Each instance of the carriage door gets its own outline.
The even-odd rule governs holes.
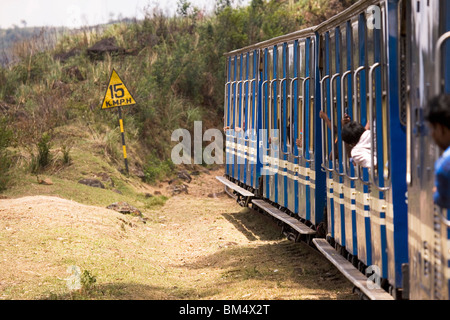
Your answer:
[[[410,102],[407,119],[408,125],[408,209],[410,273],[410,299],[448,299],[450,275],[449,268],[449,221],[448,210],[437,207],[434,203],[432,191],[435,185],[434,166],[441,152],[434,143],[424,117],[428,101],[437,94],[443,92],[449,93],[449,56],[448,51],[450,47],[449,35],[450,6],[447,1],[418,1],[407,6],[409,20],[407,24],[410,28],[411,47],[407,50],[411,53],[409,69],[410,73],[407,78],[410,82]],[[428,37],[422,37],[425,33]]]

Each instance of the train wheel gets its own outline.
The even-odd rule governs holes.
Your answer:
[[[357,268],[359,263],[359,261],[357,257],[358,256],[353,255],[351,261],[352,265],[356,267],[354,268]]]

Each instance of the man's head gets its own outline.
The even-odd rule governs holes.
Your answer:
[[[344,125],[341,132],[342,140],[348,145],[352,148],[358,143],[362,135],[366,130],[364,126],[363,127],[360,123],[353,121],[351,121]]]
[[[434,140],[439,147],[444,150],[450,146],[450,95],[446,95],[442,94],[430,100],[428,104],[428,108],[426,112],[426,119],[430,124],[431,130],[431,134]]]

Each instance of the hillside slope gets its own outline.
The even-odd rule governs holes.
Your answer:
[[[234,200],[223,194],[223,187],[215,178],[215,174],[221,174],[221,170],[194,177],[189,186],[189,194],[183,194],[172,197],[161,207],[144,211],[145,220],[101,207],[88,206],[57,197],[39,196],[0,200],[0,299],[215,299],[219,300],[300,299],[356,299],[350,283],[319,253],[302,244],[293,244],[280,236],[280,231],[271,220],[255,212],[239,207]],[[73,290],[77,271],[81,277],[82,290]]]

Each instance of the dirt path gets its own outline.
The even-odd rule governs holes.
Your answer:
[[[170,198],[163,207],[143,213],[149,219],[144,223],[135,217],[125,216],[107,209],[87,206],[59,198],[38,196],[19,199],[0,200],[0,299],[68,299],[72,298],[109,299],[342,299],[355,299],[351,284],[321,255],[305,245],[291,243],[280,236],[280,230],[270,219],[248,209],[243,209],[222,192],[224,187],[214,178],[221,173],[217,171],[194,178],[189,185],[189,193]],[[72,292],[68,288],[71,266],[76,266],[94,276],[96,280],[91,290]]]

